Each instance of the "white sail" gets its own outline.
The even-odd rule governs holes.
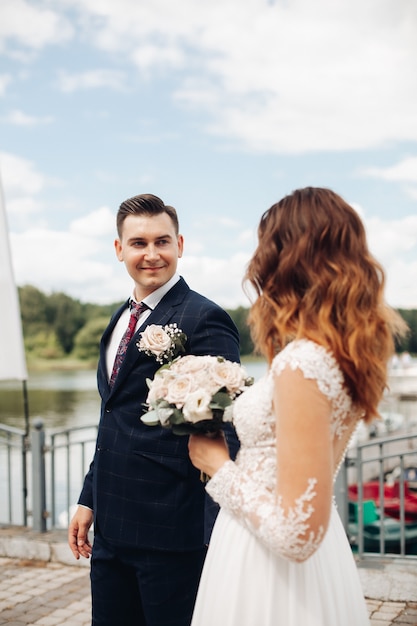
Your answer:
[[[12,264],[6,213],[0,177],[0,380],[27,380],[27,372],[22,329],[20,311],[17,288],[15,284]]]

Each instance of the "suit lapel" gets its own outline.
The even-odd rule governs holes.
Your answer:
[[[139,351],[136,345],[140,338],[140,333],[148,326],[152,324],[159,325],[165,325],[169,323],[177,311],[189,289],[183,278],[182,277],[162,299],[142,325],[138,328],[129,345],[119,372],[112,389],[108,387],[111,395],[116,391],[119,386],[128,375],[139,359],[145,359],[149,358],[144,353]],[[101,350],[104,350],[104,359],[102,352],[100,361],[105,370],[105,341],[107,341],[121,313],[128,305],[128,300],[115,315],[104,334],[102,339]],[[107,381],[107,373],[105,371],[106,379]]]
[[[101,395],[102,395],[106,392],[105,396],[110,394],[110,388],[108,382],[106,359],[106,347],[114,328],[122,313],[129,305],[129,298],[114,314],[111,319],[101,338],[100,347],[100,354],[98,366],[98,383]]]

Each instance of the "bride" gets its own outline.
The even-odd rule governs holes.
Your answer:
[[[189,449],[193,464],[212,478],[205,489],[221,507],[213,532],[199,588],[192,626],[366,626],[369,622],[354,558],[333,500],[333,484],[359,419],[368,422],[378,415],[378,405],[385,387],[387,362],[394,350],[393,335],[404,331],[404,323],[383,301],[384,271],[368,251],[364,228],[356,212],[340,197],[328,189],[308,188],[295,191],[263,213],[258,230],[258,245],[245,275],[257,294],[249,319],[256,347],[265,355],[269,363],[268,374],[235,401],[233,420],[242,445],[235,463],[231,460],[223,437],[212,439],[196,435],[190,436]]]

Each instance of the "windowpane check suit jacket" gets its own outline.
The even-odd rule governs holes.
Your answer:
[[[79,502],[93,509],[95,529],[105,539],[114,545],[134,546],[138,548],[178,551],[199,549],[207,540],[210,530],[205,512],[208,497],[200,480],[200,472],[191,465],[188,453],[188,436],[174,436],[169,430],[145,425],[140,421],[148,391],[146,378],[152,379],[159,366],[155,358],[139,351],[136,345],[141,331],[149,324],[165,325],[174,322],[187,336],[186,353],[198,355],[220,355],[232,361],[239,361],[239,337],[236,327],[227,313],[214,303],[189,288],[181,277],[152,312],[132,339],[113,388],[109,388],[105,357],[106,346],[113,329],[123,310],[128,306],[128,301],[115,313],[102,337],[98,370],[98,387],[102,402],[95,455],[85,479]],[[227,434],[229,445],[235,453],[238,446],[235,434],[231,430]]]

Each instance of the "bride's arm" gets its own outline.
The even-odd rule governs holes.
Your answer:
[[[218,444],[211,469],[218,467],[206,490],[221,506],[234,514],[270,549],[284,558],[302,562],[318,548],[327,528],[331,507],[333,483],[333,465],[330,422],[331,418],[331,403],[319,389],[315,380],[306,379],[300,369],[292,369],[287,365],[280,373],[274,375],[274,386],[273,401],[276,418],[277,460],[276,491],[268,490],[258,478],[257,473],[264,471],[261,465],[253,475],[247,475],[236,465],[224,456]]]

